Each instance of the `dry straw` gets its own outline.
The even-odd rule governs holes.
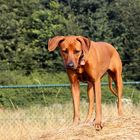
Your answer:
[[[104,127],[100,132],[96,132],[93,125],[83,125],[82,121],[83,122],[85,118],[87,111],[88,103],[82,100],[81,105],[81,122],[79,126],[72,126],[72,103],[62,104],[64,105],[58,104],[54,104],[51,106],[45,107],[35,106],[28,109],[19,109],[15,111],[7,110],[0,110],[0,140],[94,140],[92,139],[101,140],[140,140],[140,106],[135,106],[129,102],[124,101],[124,117],[117,117],[117,110],[115,104],[103,104],[102,108],[103,110],[103,119]]]

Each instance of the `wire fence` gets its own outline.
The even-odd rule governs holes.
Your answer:
[[[0,89],[7,89],[22,88],[49,88],[56,87],[54,88],[61,87],[65,88],[70,87],[70,84],[37,84],[35,85],[0,85]],[[140,81],[132,81],[128,82],[123,82],[123,85],[139,85],[140,83]],[[102,82],[101,85],[104,86],[105,86],[109,84],[106,82]],[[87,84],[85,84],[81,83],[80,86],[87,86]]]

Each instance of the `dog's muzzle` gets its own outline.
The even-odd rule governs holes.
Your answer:
[[[73,69],[74,67],[74,63],[71,61],[65,66],[69,69]]]

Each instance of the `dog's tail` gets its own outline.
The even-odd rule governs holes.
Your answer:
[[[109,84],[109,88],[114,95],[117,96],[118,96],[117,93],[117,89],[115,87],[115,90],[112,86],[112,82],[113,80],[111,76],[109,75],[108,74]],[[116,87],[116,82],[115,85]]]

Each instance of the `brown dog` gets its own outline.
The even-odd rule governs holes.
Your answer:
[[[113,48],[110,44],[103,42],[95,42],[81,36],[57,36],[49,40],[48,45],[48,50],[50,51],[54,51],[54,49],[58,46],[60,47],[61,51],[60,50],[68,75],[69,79],[71,83],[71,88],[73,100],[74,111],[74,115],[73,119],[74,123],[78,123],[80,119],[79,107],[80,103],[80,98],[79,81],[87,82],[88,83],[88,87],[89,107],[86,122],[87,122],[91,121],[93,112],[94,104],[94,95],[95,97],[96,103],[96,107],[95,126],[96,130],[100,130],[102,128],[102,124],[101,119],[102,121],[101,99],[101,79],[107,71],[109,75],[109,85],[110,89],[113,93],[115,95],[118,97],[118,114],[121,115],[122,113],[122,100],[121,102],[122,94],[122,88],[123,86],[121,73],[122,75],[122,65],[121,60],[118,53],[115,48]],[[114,81],[116,86],[116,90],[115,91],[112,87],[112,80]]]

